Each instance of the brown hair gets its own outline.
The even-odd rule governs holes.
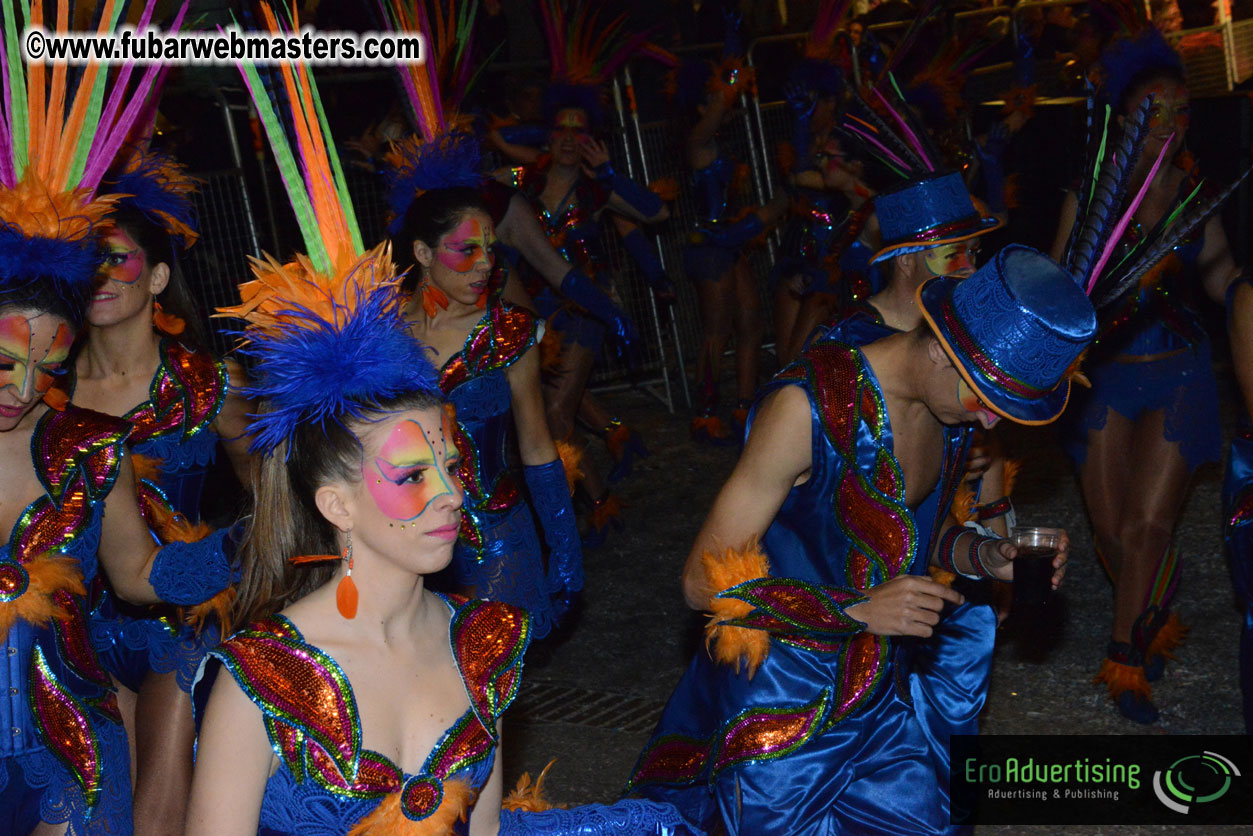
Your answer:
[[[240,549],[243,572],[234,604],[234,622],[243,625],[267,617],[316,590],[333,576],[338,566],[332,561],[295,566],[289,562],[293,556],[337,553],[337,530],[319,511],[314,500],[318,488],[333,482],[356,483],[360,478],[362,445],[356,432],[364,426],[403,410],[435,408],[441,405],[440,399],[423,392],[412,392],[371,404],[364,418],[350,421],[329,420],[324,424],[300,423],[293,434],[268,455],[252,459],[253,508]],[[264,414],[272,407],[264,401],[258,410]]]

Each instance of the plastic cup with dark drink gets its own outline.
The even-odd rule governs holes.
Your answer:
[[[1058,553],[1064,533],[1061,529],[1034,527],[1015,527],[1011,538],[1017,550],[1017,555],[1013,562],[1013,599],[1016,606],[1041,606],[1047,603],[1052,591],[1053,562]]]

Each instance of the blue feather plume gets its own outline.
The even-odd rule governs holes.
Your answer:
[[[480,149],[477,138],[471,134],[462,132],[450,132],[429,143],[416,136],[410,137],[394,145],[386,156],[387,164],[384,172],[387,200],[392,216],[388,231],[393,236],[399,233],[406,212],[418,195],[428,190],[460,187],[479,188],[482,182]]]
[[[178,249],[184,250],[194,242],[198,224],[197,213],[191,197],[193,180],[183,173],[181,165],[167,155],[154,152],[137,152],[137,159],[133,158],[122,169],[109,172],[103,182],[101,192],[126,195],[118,200],[118,208],[129,207],[141,213],[155,224],[165,229]],[[191,236],[184,233],[180,227],[191,230]]]
[[[252,385],[243,390],[246,396],[269,400],[272,410],[252,417],[250,452],[269,453],[292,435],[298,425],[309,423],[322,427],[329,420],[366,420],[379,401],[418,391],[442,400],[437,373],[426,348],[410,334],[402,317],[395,285],[371,286],[373,279],[352,277],[359,298],[354,310],[329,322],[298,304],[280,313],[291,318],[275,333],[247,331],[250,341],[239,350],[255,360]]]

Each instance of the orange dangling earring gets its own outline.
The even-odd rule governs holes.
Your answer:
[[[420,287],[422,308],[428,317],[434,317],[438,308],[447,309],[449,304],[447,296],[438,288],[432,285],[425,279]]]
[[[177,315],[164,311],[159,302],[154,301],[153,312],[153,323],[157,330],[169,336],[177,336],[182,334],[186,326],[185,321]]]
[[[348,564],[347,572],[337,586],[336,595],[336,603],[339,613],[346,619],[354,619],[357,613],[358,605],[358,593],[355,583],[352,579],[353,557],[351,529],[347,533],[346,543],[342,557]]]

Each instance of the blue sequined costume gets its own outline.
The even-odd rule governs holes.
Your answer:
[[[1248,415],[1243,415],[1232,440],[1223,489],[1224,533],[1234,584],[1239,600],[1244,608],[1240,645],[1240,671],[1246,734],[1253,734],[1253,430]],[[1228,288],[1228,310],[1231,310],[1230,298],[1240,284],[1253,283],[1247,275]]]
[[[1138,294],[1131,295],[1104,325],[1083,368],[1093,387],[1076,391],[1062,425],[1068,454],[1078,463],[1085,461],[1088,431],[1103,429],[1110,409],[1131,421],[1158,410],[1165,411],[1165,440],[1180,444],[1180,451],[1191,470],[1221,457],[1217,386],[1213,372],[1209,339],[1191,301],[1193,291],[1188,285],[1196,276],[1196,265],[1203,247],[1204,233],[1201,226],[1153,269]],[[1129,232],[1112,259],[1116,262],[1137,236]]]
[[[517,456],[511,393],[506,371],[535,345],[536,323],[530,312],[490,298],[484,316],[468,335],[462,349],[445,363],[440,373],[440,388],[455,407],[460,432],[456,440],[462,457],[460,477],[466,493],[461,532],[448,575],[457,584],[473,588],[477,597],[502,601],[526,610],[532,619],[532,634],[536,639],[548,634],[559,618],[545,574],[542,549],[530,509],[520,489],[517,468],[510,458]]]
[[[518,169],[516,185],[529,200],[546,235],[555,250],[571,265],[591,279],[602,292],[612,295],[613,278],[601,240],[601,230],[597,217],[612,195],[599,182],[580,176],[556,213],[550,212],[541,199],[547,180],[546,166]],[[593,349],[599,349],[605,333],[604,325],[546,283],[534,269],[521,262],[521,275],[541,317],[566,341]]]
[[[730,213],[729,196],[732,184],[736,177],[736,163],[731,159],[720,156],[709,165],[693,172],[692,179],[697,225],[691,233],[683,255],[684,271],[689,279],[695,281],[717,281],[730,270],[739,256],[742,247],[762,232],[764,227],[759,216],[751,212],[739,220],[733,220]]]
[[[71,406],[60,412],[50,410],[38,421],[31,440],[35,469],[46,492],[25,508],[0,552],[0,624],[12,620],[3,636],[0,690],[0,833],[27,834],[41,821],[68,824],[69,833],[115,836],[132,832],[128,747],[112,684],[88,638],[88,603],[83,591],[99,574],[97,555],[105,499],[115,482],[130,424],[123,420]],[[57,560],[71,562],[69,569],[79,585],[58,583],[45,572]],[[31,621],[21,610],[41,599],[59,615]]]
[[[813,466],[808,481],[792,489],[762,540],[772,578],[786,579],[807,598],[838,603],[845,626],[843,633],[771,633],[769,654],[754,674],[717,664],[699,651],[671,698],[629,782],[628,792],[675,803],[683,814],[705,827],[721,820],[730,834],[935,833],[947,830],[947,736],[972,732],[986,692],[996,620],[989,607],[964,605],[946,616],[945,627],[929,642],[873,636],[841,609],[864,599],[860,591],[906,573],[922,574],[960,480],[970,440],[969,428],[945,427],[942,478],[915,512],[904,504],[905,486],[893,450],[894,439],[879,384],[859,349],[830,341],[812,347],[774,379],[765,392],[794,384],[810,396]],[[788,614],[794,624],[810,619],[804,609]]]
[[[171,514],[178,514],[186,523],[199,523],[202,488],[220,437],[211,428],[225,401],[229,382],[224,364],[204,351],[196,351],[166,337],[160,344],[160,363],[151,383],[149,400],[131,410],[125,417],[135,428],[130,439],[132,452],[150,460],[156,469],[155,478],[138,481],[140,508],[155,535],[164,542],[170,539],[167,528]],[[107,591],[92,616],[92,639],[107,670],[128,688],[137,692],[149,670],[161,674],[176,672],[179,687],[189,692],[198,666],[209,648],[217,644],[221,636],[217,623],[207,623],[199,633],[181,620],[173,607],[134,607],[119,602]]]
[[[396,796],[406,817],[414,819],[431,814],[439,805],[449,781],[461,781],[476,793],[485,785],[491,773],[499,741],[497,727],[501,715],[512,702],[520,685],[523,655],[530,640],[529,620],[522,611],[500,603],[444,600],[450,612],[449,639],[452,656],[463,679],[470,706],[444,734],[417,774],[407,774],[386,757],[365,748],[352,686],[334,659],[306,642],[294,624],[279,614],[242,630],[210,653],[210,664],[196,686],[196,703],[203,703],[221,665],[262,712],[280,768],[268,779],[260,813],[260,834],[267,836],[342,836],[377,809],[387,796]],[[468,820],[454,825],[454,832],[463,836],[468,832]]]

